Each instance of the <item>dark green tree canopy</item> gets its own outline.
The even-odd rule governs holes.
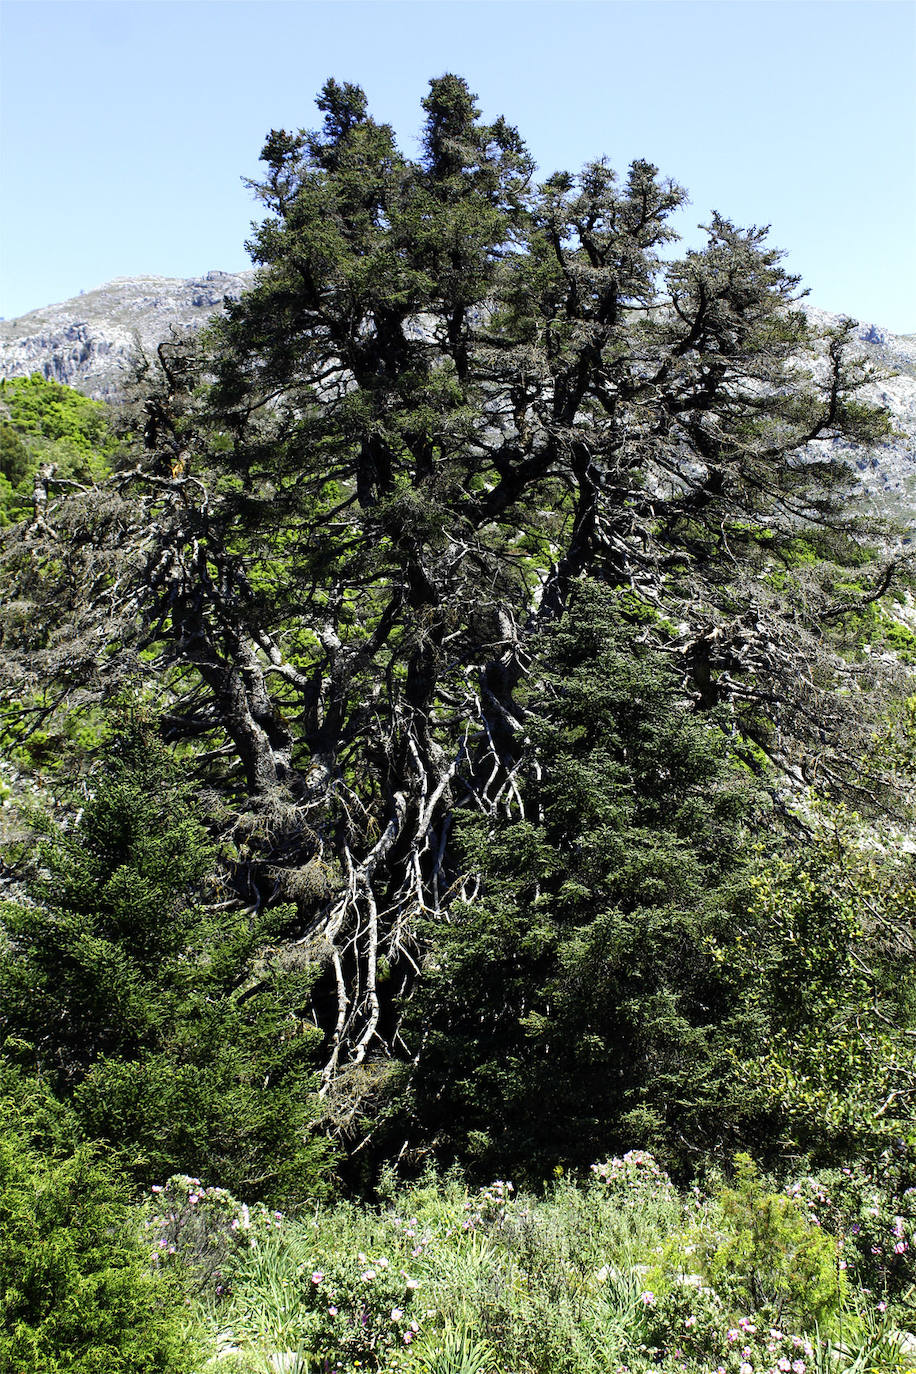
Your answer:
[[[101,764],[89,778],[90,796],[63,824],[45,815],[35,819],[43,838],[22,856],[18,871],[26,890],[22,901],[0,903],[0,1047],[8,1058],[53,1084],[62,1099],[72,1102],[85,1133],[118,1149],[134,1178],[148,1184],[181,1169],[214,1174],[233,1187],[264,1197],[295,1199],[321,1189],[326,1152],[309,1134],[309,1102],[317,1032],[300,1019],[314,973],[277,957],[277,938],[295,917],[294,908],[278,906],[252,914],[214,887],[215,857],[186,779],[140,714],[109,739]]]
[[[2,628],[9,691],[56,701],[138,677],[161,692],[168,736],[195,744],[201,768],[234,806],[238,883],[255,906],[290,897],[325,966],[314,1013],[327,1034],[326,1079],[397,1043],[397,1002],[420,963],[417,918],[442,919],[463,877],[449,838],[456,807],[490,818],[525,815],[520,776],[535,763],[517,690],[541,630],[561,616],[583,575],[632,594],[650,612],[639,630],[670,653],[691,711],[725,713],[731,730],[792,775],[854,780],[880,664],[851,665],[833,653],[824,629],[889,584],[891,560],[859,575],[857,591],[835,585],[866,556],[854,500],[857,478],[834,439],[878,440],[888,421],[856,400],[866,372],[848,356],[852,322],[819,339],[798,307],[799,287],[762,231],[712,215],[703,247],[672,259],[670,222],[685,192],[641,159],[620,179],[604,160],[537,184],[520,134],[502,119],[485,124],[465,82],[451,74],[430,82],[420,157],[406,158],[357,87],[328,82],[319,100],[325,123],[317,133],[272,131],[264,147],[263,219],[249,245],[258,270],[254,286],[197,342],[164,344],[143,382],[134,458],[102,490],[58,504],[52,530],[17,531],[3,557],[17,599]]]
[[[671,1166],[726,1150],[741,1122],[732,1057],[741,1000],[715,955],[749,901],[750,836],[773,825],[772,805],[745,766],[740,738],[730,739],[713,713],[696,715],[681,694],[678,669],[666,653],[640,635],[627,597],[586,581],[579,584],[567,615],[541,640],[525,697],[527,729],[541,767],[523,788],[528,820],[464,817],[459,829],[466,864],[477,876],[473,900],[455,904],[449,923],[430,922],[424,977],[407,1010],[404,1036],[416,1052],[406,1070],[390,1133],[409,1158],[457,1158],[480,1178],[496,1170],[539,1181],[560,1167],[586,1167],[604,1152],[649,1147]]]

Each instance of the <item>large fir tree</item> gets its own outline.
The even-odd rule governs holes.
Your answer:
[[[321,131],[269,134],[258,195],[268,212],[249,245],[258,270],[254,286],[200,342],[164,344],[144,383],[134,464],[95,492],[61,501],[43,528],[15,532],[4,559],[17,599],[4,624],[4,669],[17,699],[41,689],[53,702],[139,674],[162,690],[168,736],[195,742],[201,766],[233,805],[236,887],[253,905],[295,900],[302,951],[323,964],[312,1009],[326,1036],[325,1081],[400,1046],[398,1004],[423,960],[417,920],[444,921],[467,875],[449,840],[457,807],[491,818],[525,814],[520,777],[532,760],[518,689],[539,632],[562,614],[582,574],[629,592],[656,615],[639,630],[667,649],[691,711],[712,712],[786,773],[855,784],[859,742],[868,732],[876,663],[852,666],[832,656],[823,629],[889,584],[890,563],[860,573],[857,589],[836,590],[843,565],[866,560],[854,518],[855,474],[832,441],[878,439],[887,420],[856,401],[864,367],[850,358],[851,324],[818,339],[798,306],[799,288],[762,231],[711,215],[704,247],[671,258],[671,219],[686,195],[647,161],[636,160],[621,181],[604,160],[537,185],[522,139],[504,120],[485,124],[464,81],[450,74],[430,82],[420,155],[408,159],[355,86],[326,83]]]

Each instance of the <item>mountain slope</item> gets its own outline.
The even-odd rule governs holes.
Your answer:
[[[0,322],[0,377],[27,375],[34,371],[75,388],[96,399],[112,401],[119,399],[133,359],[140,353],[151,353],[172,328],[200,328],[222,305],[225,297],[239,297],[253,274],[234,274],[212,271],[199,278],[187,279],[147,276],[119,278],[75,298],[34,311],[13,320]]]

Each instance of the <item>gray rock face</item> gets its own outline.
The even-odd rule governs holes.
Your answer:
[[[892,375],[863,387],[860,396],[865,401],[886,407],[891,413],[896,434],[869,452],[837,440],[837,447],[855,462],[877,505],[886,507],[898,516],[902,513],[912,519],[916,513],[916,335],[899,336],[871,323],[860,323],[855,332],[859,351],[880,373]],[[839,323],[841,316],[827,313],[814,307],[806,307],[806,313],[816,326],[828,328]]]
[[[31,312],[14,320],[0,322],[0,377],[28,375],[36,371],[46,377],[66,384],[98,400],[117,401],[129,376],[131,364],[138,354],[151,353],[172,329],[199,328],[223,306],[224,297],[238,298],[254,276],[252,272],[232,274],[212,270],[200,278],[186,279],[149,276],[120,278],[65,302]]]
[[[120,278],[68,301],[31,312],[13,321],[0,321],[0,377],[24,375],[36,371],[96,398],[117,401],[137,352],[151,353],[172,328],[199,328],[223,305],[224,297],[237,298],[253,280],[253,271],[234,274],[212,271],[197,279],[181,279],[149,276]],[[898,433],[872,453],[849,449],[877,503],[896,510],[916,511],[916,336],[897,336],[875,324],[863,323],[856,330],[860,352],[881,371],[896,374],[863,389],[863,398],[889,407]],[[809,317],[821,327],[837,323],[841,317],[807,306]]]

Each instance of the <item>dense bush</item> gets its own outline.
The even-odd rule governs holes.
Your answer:
[[[137,1218],[125,1202],[125,1185],[92,1147],[84,1144],[65,1155],[45,1137],[43,1148],[35,1148],[34,1139],[44,1133],[48,1118],[41,1108],[34,1114],[4,1093],[0,1111],[0,1366],[11,1374],[177,1374],[187,1374],[197,1360],[182,1327],[183,1300],[174,1287],[151,1274],[145,1247],[140,1242]]]
[[[60,1094],[72,1102],[85,1133],[117,1147],[134,1178],[149,1183],[180,1170],[213,1178],[246,1194],[272,1199],[307,1195],[326,1186],[321,1174],[327,1150],[309,1135],[313,1037],[298,1015],[312,974],[283,964],[273,951],[275,938],[290,919],[287,907],[251,914],[229,900],[206,905],[202,883],[213,863],[214,853],[177,766],[142,721],[115,735],[82,810],[65,825],[38,817],[42,836],[27,884],[28,900],[3,904],[2,918],[7,946],[0,968],[0,1037],[8,1055],[50,1077]]]
[[[858,1161],[878,1174],[894,1171],[916,1185],[916,979],[913,956],[916,951],[916,861],[895,828],[874,822],[867,826],[847,807],[809,792],[798,810],[806,830],[779,853],[762,856],[752,880],[749,902],[736,919],[728,941],[716,952],[758,1033],[748,1038],[740,1058],[748,1104],[756,1098],[769,1108],[785,1154],[803,1151],[819,1166],[844,1167]]]
[[[0,379],[0,527],[34,512],[33,495],[39,468],[43,466],[48,479],[67,484],[90,484],[108,471],[117,446],[109,422],[108,407],[35,372],[31,376]]]

